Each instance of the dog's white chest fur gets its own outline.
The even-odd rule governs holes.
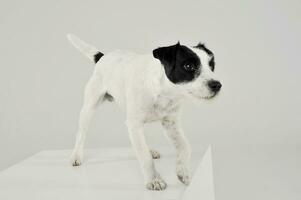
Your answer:
[[[158,95],[158,97],[157,99],[151,107],[150,105],[150,109],[147,116],[146,121],[152,121],[161,120],[161,119],[178,111],[181,102],[179,99],[175,99],[169,98],[163,95]]]

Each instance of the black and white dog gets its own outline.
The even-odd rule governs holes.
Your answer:
[[[215,65],[214,54],[208,48],[201,44],[192,47],[181,45],[179,42],[175,45],[157,48],[151,54],[145,55],[139,55],[131,52],[115,51],[105,55],[92,46],[84,42],[74,35],[69,34],[68,38],[74,46],[96,64],[93,74],[86,86],[83,106],[80,115],[77,137],[72,157],[72,162],[73,166],[77,166],[81,164],[83,160],[83,151],[84,143],[90,122],[98,104],[107,100],[116,102],[122,109],[126,111],[126,122],[131,142],[140,164],[145,180],[146,187],[151,190],[161,190],[165,189],[167,185],[156,170],[152,159],[160,157],[158,152],[150,150],[145,140],[143,127],[145,123],[153,121],[160,121],[177,152],[176,171],[179,180],[185,184],[189,184],[189,170],[190,146],[182,131],[179,119],[179,115],[182,101],[186,97],[191,97],[195,99],[209,99],[214,97],[220,90],[222,85],[215,76],[214,71]]]

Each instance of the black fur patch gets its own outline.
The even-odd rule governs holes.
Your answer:
[[[204,44],[200,43],[196,46],[194,47],[197,48],[198,48],[205,51],[208,55],[213,56],[213,52],[207,48]]]
[[[216,70],[215,69],[215,61],[214,57],[214,56],[210,58],[212,59],[210,59],[208,64],[212,71]]]
[[[191,81],[200,75],[201,69],[201,62],[199,57],[191,50],[178,42],[176,45],[164,47],[156,48],[158,49],[153,50],[153,56],[158,59],[159,59],[162,64],[164,67],[166,76],[167,76],[170,81],[176,84],[176,83],[180,83],[187,82]],[[186,67],[188,64],[190,70]],[[191,70],[192,67],[195,70]]]
[[[100,52],[97,52],[94,56],[94,62],[97,63],[104,54]]]
[[[212,71],[214,71],[215,67],[215,61],[213,52],[207,48],[204,44],[200,43],[198,45],[193,48],[197,48],[200,49],[206,52],[211,58],[209,61],[208,65],[209,65]]]

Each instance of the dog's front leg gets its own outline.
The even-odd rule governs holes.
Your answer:
[[[162,119],[162,125],[165,130],[168,137],[171,141],[175,148],[177,152],[176,172],[179,180],[185,184],[188,185],[190,180],[189,169],[189,164],[191,155],[191,151],[189,143],[184,134],[181,128],[178,117],[176,116],[169,116]]]
[[[142,122],[138,122],[135,120],[128,120],[127,123],[131,143],[136,154],[142,170],[146,184],[146,187],[151,190],[164,190],[167,186],[163,179],[160,176],[156,170],[154,164],[150,150],[147,145],[145,141],[145,138],[143,128],[144,123]]]

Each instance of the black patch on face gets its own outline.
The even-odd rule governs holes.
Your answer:
[[[215,61],[213,52],[207,48],[204,44],[200,43],[198,45],[193,48],[197,48],[200,49],[204,51],[211,57],[208,64],[212,71],[214,71],[215,67]]]
[[[210,57],[212,58],[210,59],[208,64],[212,71],[214,72],[215,68],[215,62],[214,57]]]
[[[94,56],[94,62],[97,63],[104,54],[100,52],[97,52]]]
[[[164,47],[156,48],[158,49],[153,50],[153,56],[157,59],[159,59],[165,70],[165,73],[169,80],[174,83],[180,83],[187,82],[191,81],[200,75],[201,68],[201,62],[198,56],[191,50],[185,46],[182,45],[178,42],[176,45]]]

